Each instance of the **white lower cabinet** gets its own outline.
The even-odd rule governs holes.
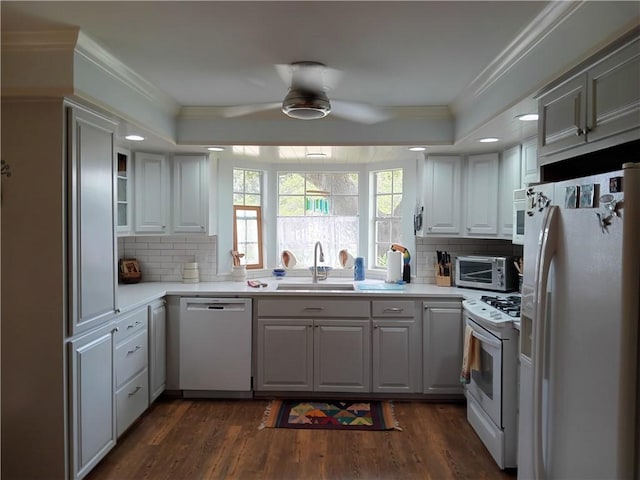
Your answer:
[[[73,478],[82,478],[103,458],[116,443],[115,390],[114,354],[114,341],[115,323],[110,323],[69,343],[70,388],[71,434],[71,474]]]
[[[166,332],[167,328],[166,307],[166,301],[163,299],[148,305],[149,335],[149,400],[151,404],[165,390],[166,384]]]
[[[350,299],[332,300],[311,298],[299,299],[259,299],[258,306],[256,362],[257,378],[255,391],[310,391],[333,392],[369,392],[371,388],[370,375],[370,335],[369,302]]]
[[[428,394],[464,394],[464,389],[459,380],[462,363],[462,345],[463,341],[462,318],[462,307],[460,301],[433,301],[423,303],[423,393]]]
[[[415,301],[372,301],[372,323],[373,327],[372,340],[372,364],[373,392],[406,393],[415,393],[422,391],[421,370],[421,346],[420,325],[415,317]]]
[[[117,331],[115,339],[116,413],[117,435],[119,436],[145,411],[149,404],[148,349],[149,342],[148,335],[148,315],[146,306],[131,312],[127,313],[116,319]]]

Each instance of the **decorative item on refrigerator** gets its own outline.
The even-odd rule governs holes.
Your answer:
[[[403,264],[402,257],[402,253],[398,251],[388,250],[387,253],[387,260],[386,283],[396,283],[402,279],[402,268]]]

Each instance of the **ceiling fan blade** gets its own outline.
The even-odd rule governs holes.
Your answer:
[[[231,118],[236,117],[273,109],[281,108],[282,104],[281,102],[272,102],[274,103],[255,104],[243,105],[224,107],[222,111],[222,116],[227,118]]]
[[[364,103],[335,100],[331,99],[332,110],[331,114],[340,117],[359,123],[372,124],[381,122],[391,118],[391,113],[383,107],[379,107]]]

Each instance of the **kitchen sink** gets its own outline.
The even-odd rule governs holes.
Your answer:
[[[297,291],[355,291],[353,284],[347,283],[281,283],[277,285],[276,290]]]

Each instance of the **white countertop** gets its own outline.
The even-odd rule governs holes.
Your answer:
[[[257,288],[249,287],[246,282],[231,281],[213,282],[203,282],[195,284],[186,284],[179,282],[144,282],[136,284],[119,284],[117,291],[117,301],[119,309],[123,312],[149,303],[166,295],[189,296],[237,296],[250,297],[271,296],[275,295],[283,297],[302,296],[329,296],[388,297],[461,298],[478,298],[483,295],[496,293],[477,290],[453,287],[440,287],[434,284],[405,284],[403,290],[364,290],[356,289],[352,291],[278,291],[276,286],[280,283],[310,283],[310,279],[302,278],[291,281],[264,279],[256,279],[267,283],[267,287]],[[366,280],[362,282],[356,282],[345,280],[332,280],[327,283],[362,284],[385,284],[379,280]]]

